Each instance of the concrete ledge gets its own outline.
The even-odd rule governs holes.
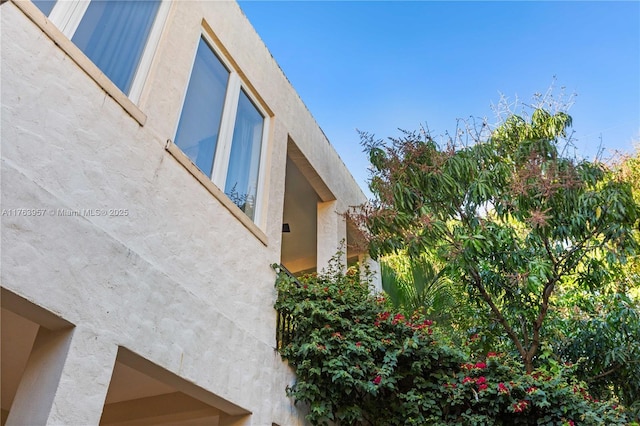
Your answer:
[[[251,414],[251,411],[210,392],[159,366],[145,359],[134,352],[124,347],[118,348],[118,361],[125,365],[164,383],[175,388],[176,390],[205,404],[210,407],[216,408],[224,413],[231,415],[244,415]],[[215,415],[220,413],[210,412],[205,414]]]
[[[266,234],[239,208],[233,203],[223,191],[219,188],[183,153],[184,152],[169,139],[166,144],[165,149],[197,180],[231,213],[258,239],[266,246],[268,246],[268,240]]]
[[[200,424],[216,424],[220,411],[216,409],[179,392],[165,394],[120,402],[105,405],[100,423],[102,425],[113,425],[124,426],[160,424],[176,424],[187,423],[196,421]]]
[[[2,286],[0,293],[0,298],[2,307],[8,310],[50,330],[61,330],[73,328],[73,324],[41,307],[34,302],[32,302],[25,298]]]
[[[34,23],[63,51],[93,80],[133,118],[142,126],[146,123],[147,116],[88,58],[88,57],[51,22],[45,17],[42,13],[31,1],[19,0],[10,0],[15,5]]]

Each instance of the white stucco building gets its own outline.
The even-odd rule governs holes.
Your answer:
[[[232,1],[148,1],[12,0],[1,3],[1,179],[2,425],[303,425],[304,408],[294,406],[284,393],[295,377],[276,351],[276,319],[273,263],[281,263],[294,272],[322,268],[344,240],[351,241],[354,234],[340,213],[366,198],[236,3]],[[348,249],[344,261],[358,260],[359,253]]]

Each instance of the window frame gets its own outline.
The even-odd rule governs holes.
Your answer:
[[[248,219],[260,227],[263,223],[264,217],[265,184],[266,172],[265,167],[268,149],[270,126],[272,115],[251,85],[247,82],[239,68],[225,53],[214,36],[205,27],[201,27],[199,37],[194,45],[191,57],[191,65],[189,69],[189,76],[183,90],[180,112],[173,131],[174,139],[177,134],[196,60],[199,42],[203,40],[214,55],[229,72],[229,78],[227,84],[220,122],[220,127],[215,151],[213,155],[213,163],[212,172],[209,176],[197,167],[199,172],[214,184],[226,198],[230,200],[224,191],[227,177],[239,100],[242,90],[263,119],[257,184],[254,214],[253,218],[237,207]]]
[[[133,76],[131,86],[128,93],[122,92],[134,103],[138,103],[142,94],[143,89],[150,71],[153,59],[161,38],[161,35],[167,19],[171,5],[171,0],[160,0],[160,4],[143,49]],[[57,0],[47,18],[50,21],[57,27],[60,32],[70,40],[72,39],[92,1],[100,1],[98,0]]]

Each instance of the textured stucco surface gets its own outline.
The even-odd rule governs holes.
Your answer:
[[[43,209],[46,213],[39,217],[2,216],[1,285],[77,326],[51,414],[53,424],[95,424],[95,406],[101,409],[118,345],[251,412],[248,425],[293,425],[302,423],[302,417],[283,392],[294,377],[275,351],[274,273],[268,265],[279,262],[287,139],[292,138],[337,198],[336,211],[364,201],[364,196],[235,2],[173,2],[139,105],[149,119],[141,127],[10,1],[0,7],[2,31],[2,149],[1,176],[3,209]],[[164,150],[165,140],[173,138],[204,18],[245,79],[273,113],[267,158],[263,221],[257,224],[269,238],[266,247]],[[127,209],[126,216],[61,216],[60,210]]]

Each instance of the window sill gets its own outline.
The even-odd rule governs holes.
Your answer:
[[[197,180],[232,214],[259,240],[266,246],[268,245],[267,237],[248,216],[229,199],[226,194],[213,183],[182,151],[181,149],[170,140],[168,140],[165,149],[175,159]]]
[[[134,119],[142,126],[145,124],[147,117],[89,58],[88,57],[54,25],[53,25],[31,1],[27,1],[13,0],[12,3],[34,23],[63,51],[93,80],[112,98]]]

